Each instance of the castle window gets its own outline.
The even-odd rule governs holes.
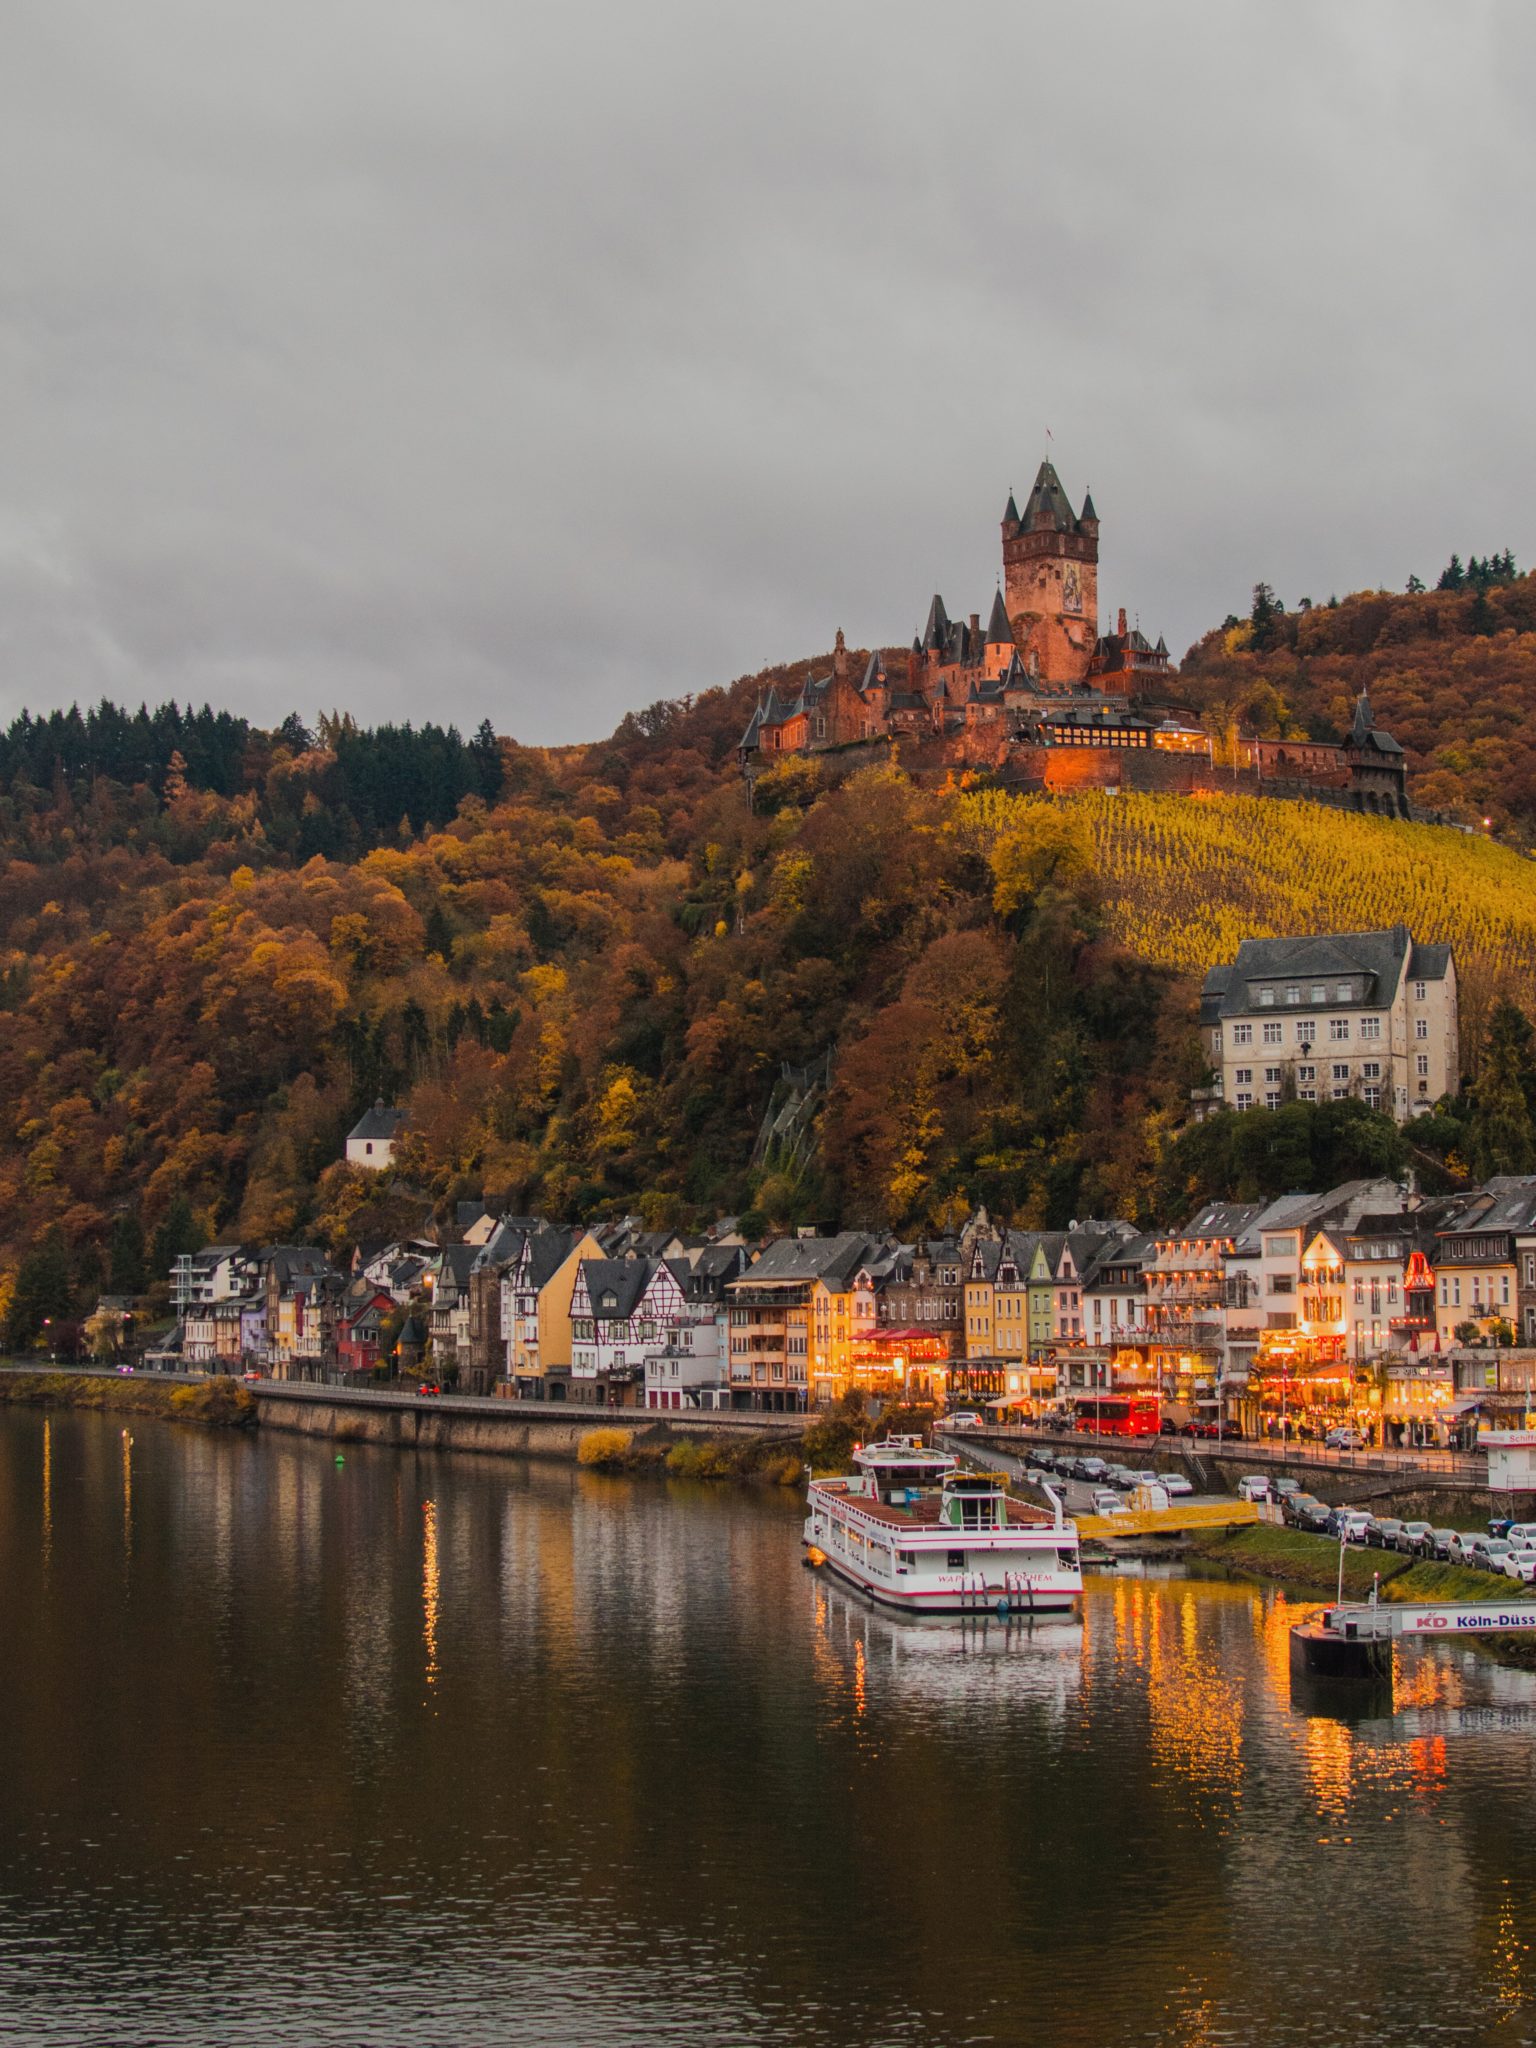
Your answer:
[[[1282,1043],[1283,1026],[1279,1021],[1274,1022],[1265,1022],[1262,1028],[1263,1041],[1264,1045],[1278,1045]]]
[[[1329,1021],[1329,1031],[1330,1039],[1335,1042],[1341,1042],[1348,1041],[1350,1037],[1350,1022],[1348,1018],[1333,1017]]]
[[[1379,1016],[1365,1016],[1360,1021],[1360,1035],[1362,1039],[1379,1039],[1381,1035],[1381,1020]]]
[[[1429,1033],[1429,1028],[1427,1019],[1420,1018],[1415,1021],[1415,1037],[1419,1040],[1427,1040]]]
[[[1427,987],[1425,982],[1419,981],[1414,983],[1414,999],[1419,1002],[1426,1001]]]
[[[1310,992],[1310,999],[1313,1004],[1321,1004],[1326,1002],[1327,996],[1326,987],[1319,985],[1312,985]]]

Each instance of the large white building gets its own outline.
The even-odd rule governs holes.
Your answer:
[[[1450,945],[1416,943],[1401,924],[1384,931],[1244,941],[1234,964],[1210,969],[1202,990],[1201,1029],[1225,1104],[1237,1110],[1279,1106],[1290,1093],[1307,1102],[1356,1097],[1402,1121],[1428,1111],[1442,1096],[1456,1092],[1459,1078],[1456,969]]]

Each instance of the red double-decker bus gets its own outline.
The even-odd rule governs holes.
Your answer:
[[[1156,1436],[1159,1432],[1159,1409],[1156,1395],[1081,1395],[1073,1397],[1077,1430],[1104,1436],[1131,1437]]]

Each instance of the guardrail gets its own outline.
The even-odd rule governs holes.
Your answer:
[[[1100,1455],[1158,1454],[1200,1458],[1220,1457],[1263,1465],[1306,1465],[1385,1476],[1419,1472],[1476,1480],[1487,1478],[1486,1453],[1391,1447],[1353,1451],[1333,1449],[1319,1445],[1241,1438],[1192,1438],[1181,1435],[1123,1437],[1080,1432],[1040,1431],[1017,1425],[988,1424],[962,1433],[971,1439],[996,1437],[1007,1442],[1037,1443]]]

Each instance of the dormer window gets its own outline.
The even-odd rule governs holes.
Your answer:
[[[1273,988],[1261,988],[1258,993],[1258,1002],[1261,1007],[1273,1007],[1275,1000],[1275,992]]]
[[[1298,986],[1293,985],[1286,987],[1285,1000],[1288,1005],[1298,1004],[1300,1000],[1300,990]]]
[[[617,1309],[617,1296],[611,1292],[606,1292],[602,1297],[601,1304],[605,1309],[610,1310]]]

